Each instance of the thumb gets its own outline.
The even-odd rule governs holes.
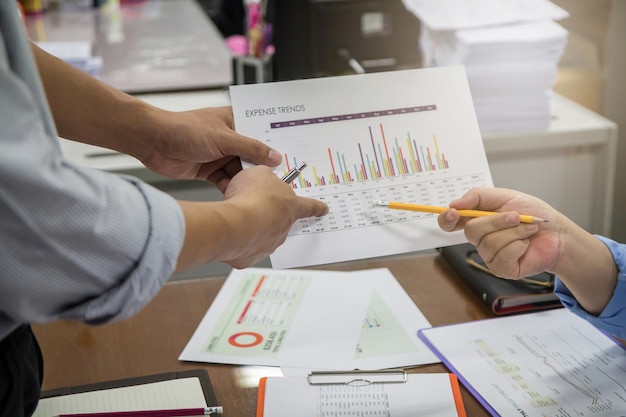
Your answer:
[[[236,134],[231,140],[225,141],[222,149],[223,155],[232,155],[237,156],[242,160],[248,161],[258,165],[265,165],[273,167],[279,165],[282,160],[282,155],[277,151],[258,140],[234,133]]]

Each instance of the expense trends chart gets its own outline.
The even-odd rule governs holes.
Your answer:
[[[432,146],[425,146],[412,138],[410,132],[402,133],[401,140],[396,136],[390,137],[383,123],[379,122],[374,126],[367,122],[367,129],[360,132],[340,132],[348,136],[359,138],[352,144],[351,157],[328,146],[326,164],[319,175],[320,169],[313,165],[312,181],[304,173],[294,187],[307,188],[335,184],[358,182],[376,179],[387,178],[445,169],[449,166],[444,154],[439,150],[436,135],[432,135]],[[386,116],[401,115],[424,111],[436,111],[436,105],[349,114],[272,123],[271,130],[345,121],[346,122]],[[291,169],[290,164],[298,165],[297,157],[285,154],[286,170]],[[339,137],[339,143],[344,138]]]
[[[279,177],[304,161],[308,166],[292,184],[295,194],[322,200],[330,207],[328,215],[318,218],[306,218],[296,221],[285,242],[271,258],[274,267],[300,266],[400,253],[462,242],[462,237],[439,230],[434,214],[392,210],[375,206],[375,201],[384,200],[443,206],[460,197],[472,187],[493,185],[464,74],[446,69],[443,73],[410,71],[393,74],[369,74],[364,77],[336,77],[230,88],[237,131],[258,139],[282,153],[284,163],[275,171]],[[419,86],[419,98],[413,98],[407,85]],[[342,90],[342,95],[328,94],[335,89]],[[273,103],[301,103],[294,105],[281,105]]]

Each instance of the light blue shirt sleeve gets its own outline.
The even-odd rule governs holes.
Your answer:
[[[174,270],[184,237],[185,226],[181,208],[172,197],[134,178],[76,166],[64,159],[30,48],[14,2],[1,1],[0,9],[0,340],[19,324],[62,319],[78,320],[95,324],[128,317],[136,313],[152,298]]]
[[[617,285],[613,295],[606,307],[598,316],[590,314],[583,309],[563,282],[557,277],[555,285],[555,293],[566,307],[579,316],[585,319],[598,328],[606,332],[622,339],[626,339],[626,245],[624,245],[602,236],[595,236],[607,245],[612,255],[618,270]]]

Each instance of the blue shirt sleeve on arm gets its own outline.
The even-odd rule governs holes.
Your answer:
[[[65,319],[77,319],[93,324],[104,323],[113,320],[125,319],[134,315],[140,310],[153,298],[170,276],[176,265],[177,257],[182,245],[185,227],[181,209],[172,197],[132,177],[121,176],[136,187],[140,195],[144,197],[147,208],[148,232],[143,250],[130,271],[119,283],[97,297],[74,309],[69,309],[62,312],[58,317]]]
[[[174,270],[185,234],[185,225],[181,208],[172,197],[134,178],[76,166],[63,157],[54,124],[28,40],[14,2],[0,1],[0,178],[0,340],[20,324],[63,319],[78,320],[96,324],[132,316],[150,300]]]
[[[617,285],[613,295],[606,307],[598,316],[588,313],[582,308],[569,290],[561,280],[557,276],[555,287],[555,293],[560,299],[564,306],[571,310],[574,313],[590,322],[596,327],[622,339],[626,339],[626,245],[614,241],[605,237],[596,235],[609,249],[615,261],[618,270]]]

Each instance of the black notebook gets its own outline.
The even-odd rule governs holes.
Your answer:
[[[514,280],[499,278],[491,274],[473,245],[467,243],[440,248],[441,255],[457,273],[460,279],[466,283],[496,315],[504,315],[562,307],[560,301],[553,291],[554,276],[546,272],[519,280]]]

